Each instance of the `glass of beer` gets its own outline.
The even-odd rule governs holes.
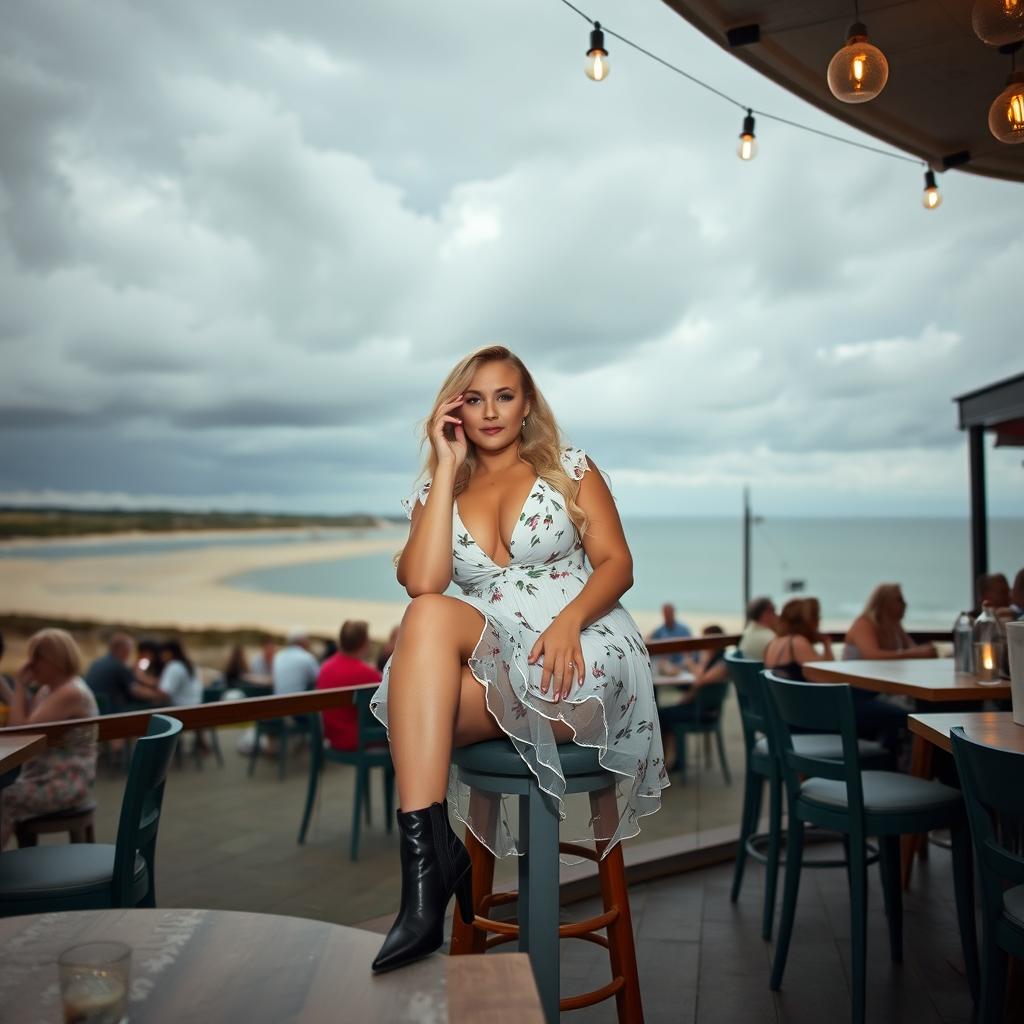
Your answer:
[[[123,943],[114,941],[96,941],[70,947],[59,955],[58,964],[65,1024],[126,1024],[131,968],[131,948]]]

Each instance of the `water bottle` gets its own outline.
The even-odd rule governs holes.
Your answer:
[[[969,613],[961,612],[953,627],[953,644],[955,668],[955,673],[973,674],[973,621]]]

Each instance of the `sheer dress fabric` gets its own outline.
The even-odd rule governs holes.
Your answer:
[[[556,801],[561,822],[560,839],[570,842],[609,840],[609,847],[640,832],[639,818],[657,811],[668,783],[654,698],[650,658],[633,618],[620,604],[580,633],[587,669],[585,683],[557,704],[540,691],[543,664],[529,665],[527,659],[537,637],[584,587],[592,571],[579,537],[565,509],[562,495],[537,477],[523,507],[510,542],[511,562],[500,567],[483,551],[462,522],[455,502],[452,528],[453,596],[477,609],[484,616],[480,637],[468,664],[474,676],[486,690],[486,705],[538,782]],[[447,798],[454,813],[497,857],[521,853],[516,847],[517,799],[480,793],[461,783],[453,766]],[[599,749],[600,764],[615,777],[615,800],[590,801],[586,794],[567,795],[551,721],[566,721],[575,732],[574,743]],[[562,462],[571,479],[580,480],[590,467],[582,449],[563,448]],[[383,682],[370,701],[373,713],[386,726],[390,659],[383,671]],[[415,501],[427,503],[429,481],[402,503],[410,519]]]

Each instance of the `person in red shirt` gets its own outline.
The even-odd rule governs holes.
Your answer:
[[[339,651],[324,661],[320,668],[316,684],[316,689],[329,689],[381,682],[382,675],[365,660],[369,656],[370,644],[367,622],[348,620],[342,625],[339,636]],[[357,709],[354,705],[323,710],[322,714],[325,737],[330,747],[341,750],[353,750],[357,748],[358,732]]]

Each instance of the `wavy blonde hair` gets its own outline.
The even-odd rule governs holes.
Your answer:
[[[443,405],[468,388],[478,369],[486,363],[505,361],[512,363],[520,372],[524,394],[530,409],[521,432],[519,456],[531,466],[539,478],[562,496],[566,511],[581,538],[585,535],[588,524],[587,515],[577,503],[580,481],[572,479],[565,470],[561,458],[564,441],[552,411],[522,360],[504,346],[494,345],[481,348],[464,357],[451,371],[441,387],[431,411],[424,422],[421,448],[425,445],[429,453],[419,478],[434,476],[438,460],[429,436],[430,425]],[[456,477],[454,492],[456,496],[465,489],[477,465],[475,446],[467,437],[468,454]]]
[[[902,594],[901,584],[895,583],[881,583],[876,586],[868,598],[862,613],[865,617],[877,627],[883,626],[880,613],[885,603],[895,597],[897,593]]]

